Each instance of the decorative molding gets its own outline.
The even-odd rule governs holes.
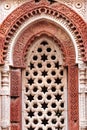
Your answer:
[[[22,90],[22,86],[20,85],[22,85],[21,76],[21,70],[19,69],[13,69],[13,67],[10,71],[10,75],[11,89],[10,88],[11,92],[10,91],[11,95],[9,96],[11,96],[10,101],[10,118],[11,126],[11,130],[21,130],[21,114],[22,112],[21,109],[22,111],[21,107],[22,106],[21,103],[22,98],[21,100],[22,96],[21,98],[22,93],[21,88]]]
[[[17,9],[8,17],[7,18],[3,23],[0,28],[0,38],[3,42],[2,41],[1,51],[0,51],[2,55],[0,61],[1,64],[5,63],[4,62],[4,58],[6,57],[8,49],[9,42],[13,36],[15,32],[25,21],[29,19],[33,16],[35,17],[36,16],[43,14],[51,16],[56,18],[57,19],[61,18],[62,19],[67,22],[67,26],[73,31],[72,35],[74,34],[76,37],[77,42],[80,50],[81,52],[81,56],[83,59],[83,61],[85,61],[87,60],[86,51],[87,31],[86,33],[87,28],[86,23],[72,10],[65,5],[58,3],[54,4],[50,6],[50,4],[49,3],[45,1],[45,2],[42,1],[38,3],[40,4],[36,4],[33,2],[29,2],[24,4]],[[5,42],[2,40],[6,39]]]
[[[69,128],[72,128],[72,130],[75,129],[76,130],[80,129],[78,128],[79,124],[79,117],[78,106],[79,108],[78,101],[78,67],[76,66],[69,66],[68,71],[68,99],[69,97],[68,103],[69,109],[68,107],[69,115],[68,122],[70,126]]]
[[[13,56],[13,66],[16,67],[25,67],[25,65],[26,61],[25,61],[28,49],[31,44],[36,40],[41,38],[42,37],[49,37],[47,38],[51,39],[57,43],[63,54],[64,58],[64,65],[76,64],[75,63],[75,54],[74,45],[73,47],[72,43],[68,37],[63,31],[64,30],[62,30],[54,25],[52,25],[52,24],[45,21],[42,21],[38,22],[38,26],[37,24],[34,24],[29,28],[25,31],[22,34],[17,41],[17,42],[14,47]],[[34,28],[34,33],[31,34],[32,27]],[[62,32],[63,36],[61,35],[62,36],[58,35],[61,34]],[[44,32],[43,30],[44,27]],[[58,38],[59,36],[59,39],[56,38]],[[56,29],[57,27],[57,31]],[[54,35],[55,33],[55,37]]]
[[[29,0],[15,0],[13,1],[9,0],[5,0],[1,2],[0,1],[1,12],[2,10],[1,15],[0,19],[1,18],[0,22],[4,21],[5,18],[14,10],[18,7],[27,2],[29,2]],[[63,4],[64,4],[70,8],[71,8],[77,12],[85,21],[86,19],[86,0],[56,0],[56,3],[59,2]],[[38,0],[37,5],[40,1],[42,0]],[[9,10],[9,4],[11,8]],[[45,0],[46,2],[50,0]],[[7,12],[6,10],[7,8]]]
[[[9,85],[9,72],[7,71],[2,70],[1,75],[2,79],[1,84],[2,84],[2,88],[7,87],[8,89]]]
[[[87,93],[87,86],[86,88],[87,84],[87,68],[86,64],[79,64],[79,92],[82,93]]]
[[[11,90],[10,95],[14,97],[16,97],[20,96],[21,92],[21,85],[20,87],[21,83],[21,71],[17,69],[18,70],[12,70],[11,69],[10,74],[11,88]]]
[[[0,124],[3,129],[7,129],[10,125],[10,116],[9,118],[10,114],[9,112],[10,106],[10,95],[9,97],[10,94],[9,89],[10,91],[9,86],[9,71],[3,70],[1,72],[1,86],[0,90],[1,100],[1,106],[2,104],[1,109],[1,114],[2,112],[1,116],[1,120]]]
[[[79,64],[79,110],[80,114],[79,118],[80,122],[80,126],[81,130],[85,130],[87,127],[87,113],[86,115],[87,111],[86,113],[87,109],[87,65],[83,63],[84,64]]]

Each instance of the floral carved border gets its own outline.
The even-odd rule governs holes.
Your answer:
[[[21,25],[28,19],[35,16],[35,15],[39,15],[43,13],[50,16],[55,17],[57,19],[61,18],[61,19],[65,20],[67,24],[72,31],[75,35],[78,42],[79,47],[81,52],[81,55],[83,59],[83,61],[87,62],[87,53],[86,55],[87,48],[86,44],[87,40],[87,26],[86,24],[79,15],[76,14],[73,10],[69,8],[65,5],[60,3],[55,3],[57,4],[50,5],[50,3],[44,0],[40,1],[42,2],[36,3],[34,1],[30,2],[28,2],[24,4],[10,14],[2,24],[0,27],[0,42],[1,40],[0,49],[0,64],[4,64],[5,57],[7,56],[9,42],[10,40],[14,35],[14,34]]]

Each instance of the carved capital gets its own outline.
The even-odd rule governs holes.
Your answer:
[[[7,71],[2,71],[1,74],[1,86],[4,87],[8,87],[9,85],[9,72]]]

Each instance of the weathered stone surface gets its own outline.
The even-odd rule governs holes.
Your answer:
[[[21,128],[19,123],[12,123],[11,126],[11,130],[21,130]]]
[[[73,129],[78,130],[79,130],[79,115],[78,108],[79,110],[78,97],[78,67],[76,66],[69,66],[68,69],[68,114],[69,114],[68,118],[69,128],[73,130]]]
[[[10,119],[11,117],[11,122],[14,122],[12,123],[16,122],[20,122],[21,118],[21,103],[20,98],[16,98],[18,99],[11,99],[11,109],[10,114],[11,112],[11,116]]]
[[[16,96],[14,97],[22,95],[21,94],[21,70],[17,69],[18,70],[11,70],[10,74],[11,72],[10,80],[11,78],[11,96]]]

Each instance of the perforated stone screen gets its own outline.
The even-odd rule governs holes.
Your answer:
[[[65,69],[63,67],[63,57],[59,48],[57,44],[52,41],[46,39],[42,39],[33,44],[29,47],[27,61],[27,66],[23,76],[23,109],[23,115],[22,119],[23,123],[23,130],[67,130],[67,87],[66,82],[67,78]]]

